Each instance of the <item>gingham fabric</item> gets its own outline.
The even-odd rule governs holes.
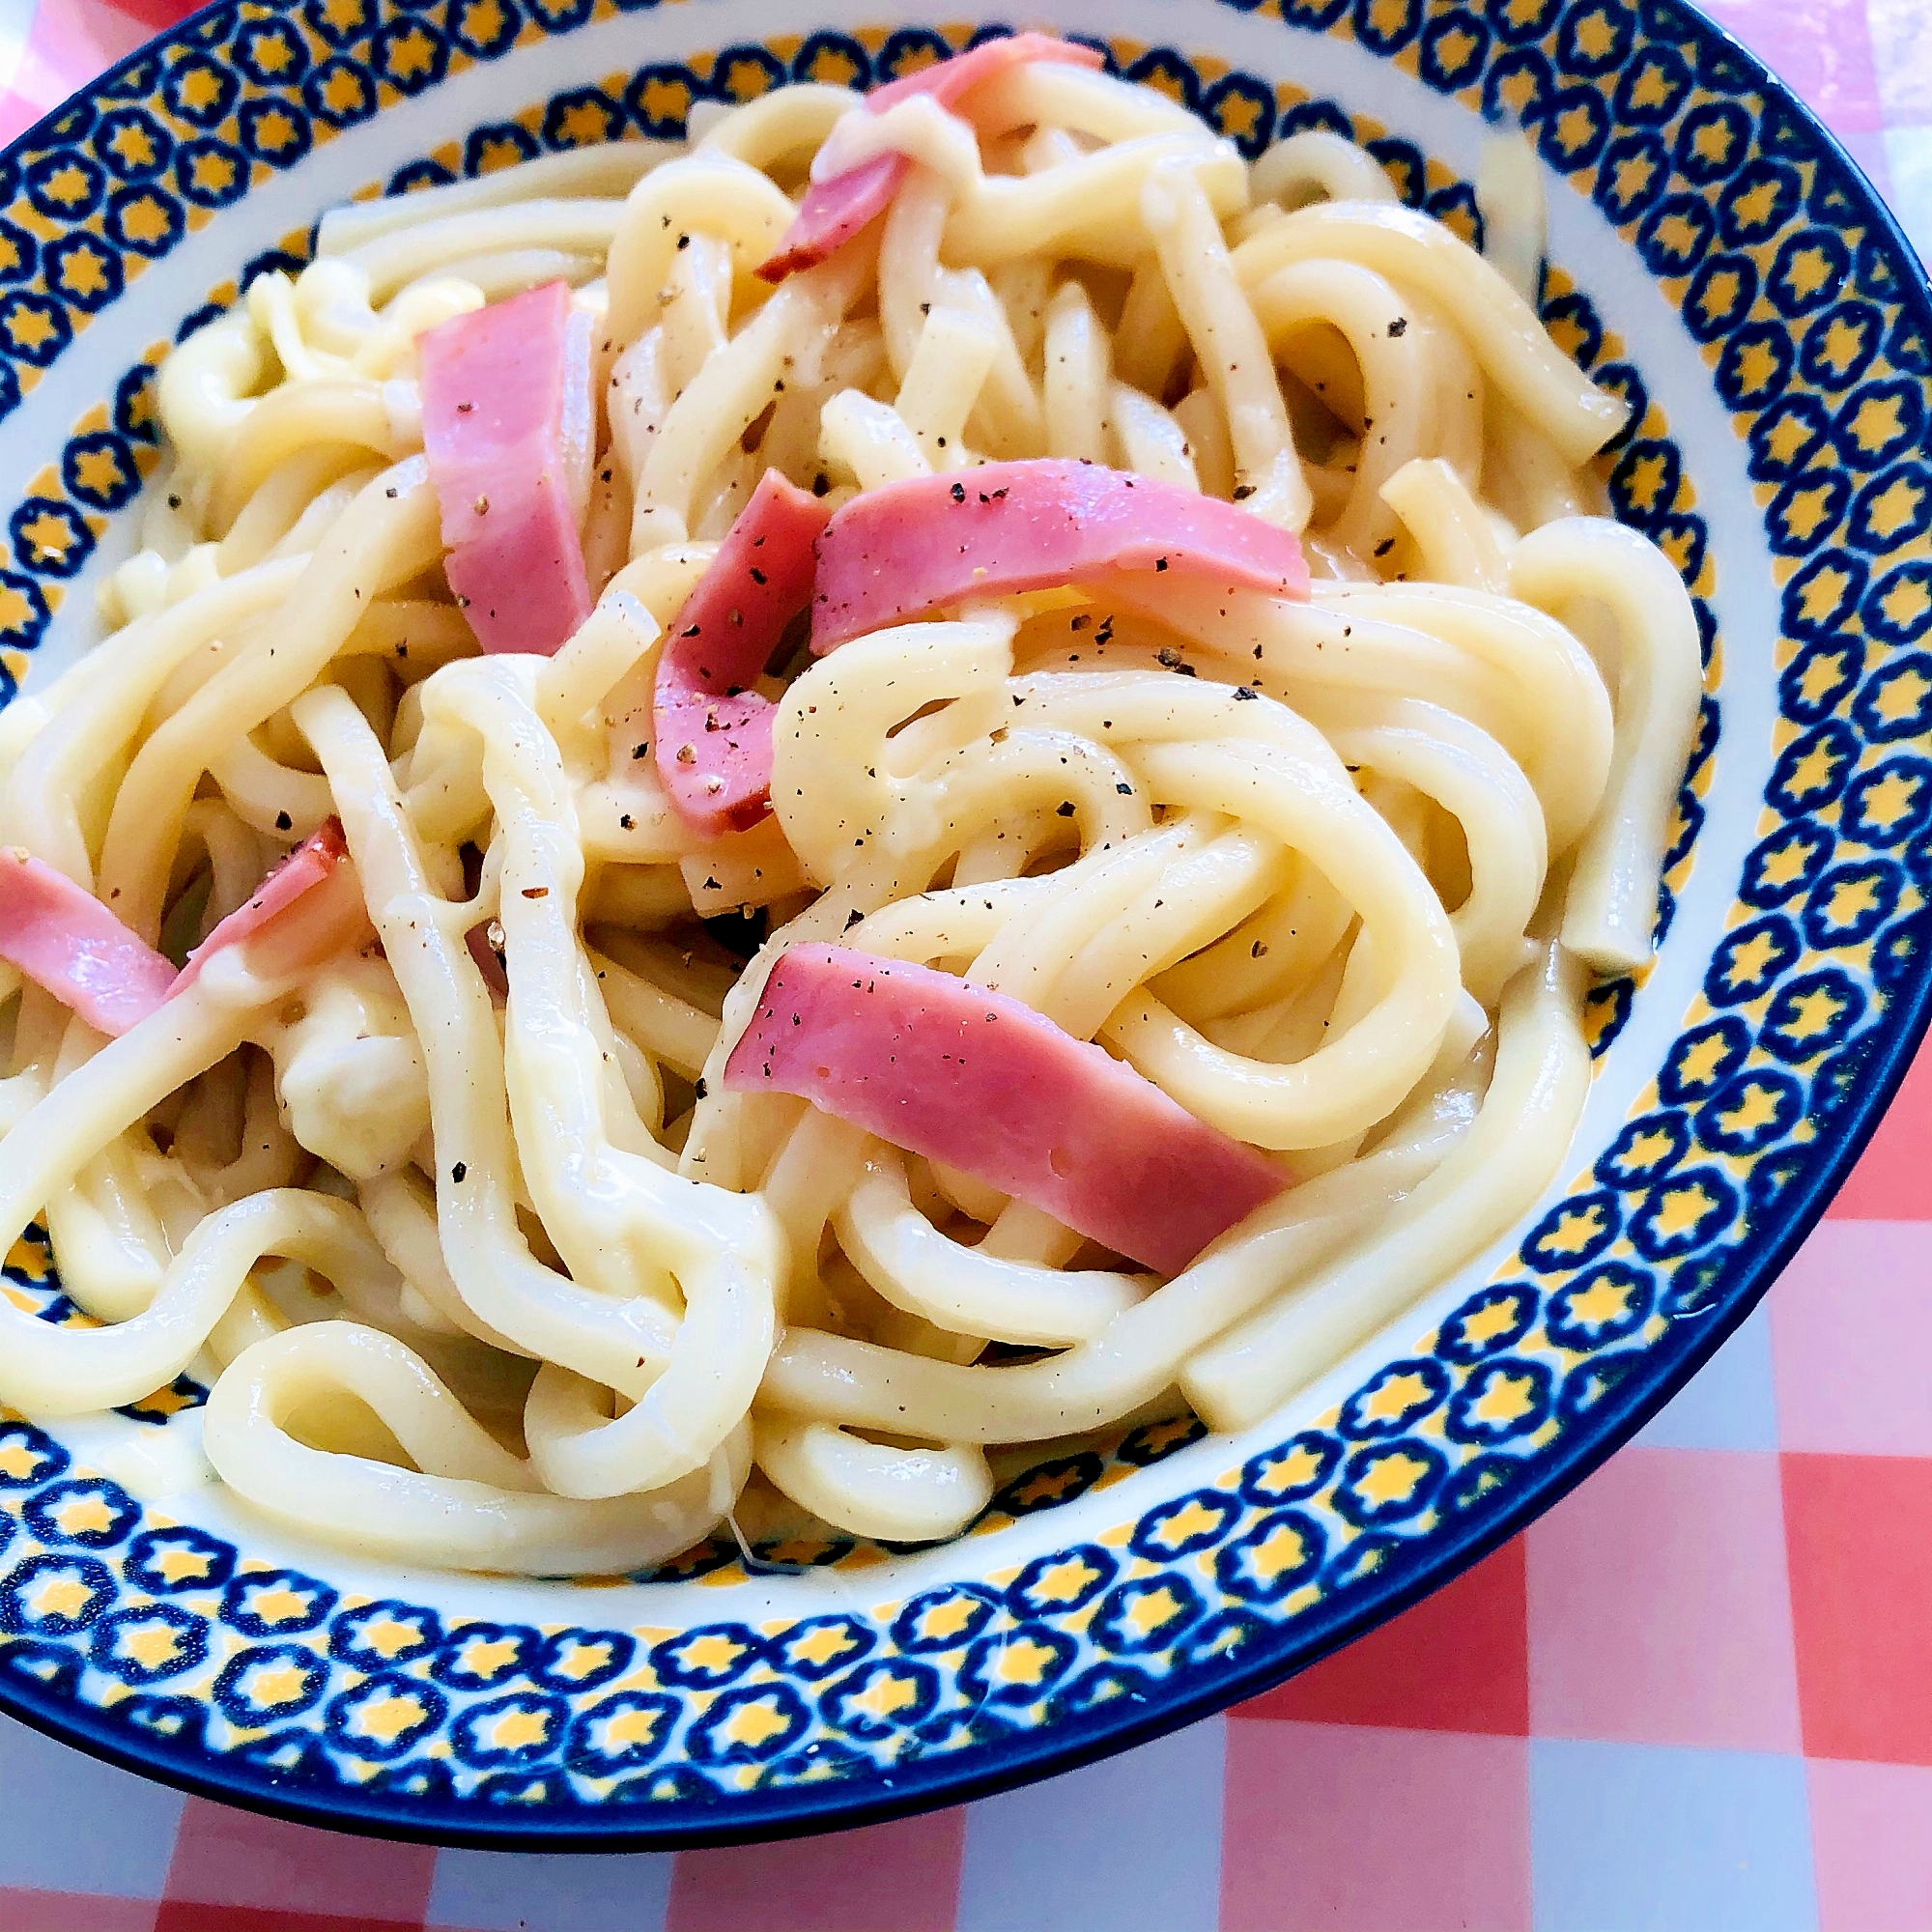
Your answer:
[[[1835,1207],[1767,1300],[1692,1386],[1637,1440],[1528,1532],[1407,1615],[1276,1692],[1110,1763],[970,1806],[810,1842],[660,1857],[511,1857],[355,1841],[185,1798],[102,1766],[0,1718],[0,1932],[1932,1932],[1932,1052],[1927,1052]],[[1720,0],[1711,7],[1820,110],[1932,257],[1932,0]],[[0,0],[0,139],[12,139],[78,84],[185,11],[172,0]]]

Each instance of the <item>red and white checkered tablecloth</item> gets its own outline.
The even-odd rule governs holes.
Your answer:
[[[1031,1789],[907,1822],[778,1847],[620,1858],[494,1856],[350,1840],[183,1797],[100,1765],[0,1718],[0,1932],[1932,1932],[1932,1052],[1927,1052],[1834,1208],[1767,1300],[1701,1377],[1642,1436],[1533,1528],[1408,1615],[1276,1692],[1142,1750]],[[1711,0],[1711,7],[1821,111],[1932,258],[1932,0]],[[0,141],[185,10],[170,0],[0,0]]]

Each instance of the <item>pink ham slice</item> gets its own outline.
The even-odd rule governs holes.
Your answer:
[[[1096,585],[1115,573],[1171,573],[1170,582],[1198,585],[1204,594],[1238,588],[1301,599],[1309,594],[1309,572],[1297,538],[1232,504],[1170,484],[1075,461],[1046,459],[1011,462],[909,479],[860,494],[836,512],[820,539],[810,648],[820,654],[841,642],[952,603],[1073,583]]]
[[[889,208],[912,163],[902,155],[882,155],[827,180],[810,184],[779,252],[759,267],[758,275],[773,283],[824,260]],[[1051,61],[1097,69],[1105,64],[1094,49],[1029,31],[995,40],[883,86],[866,98],[866,110],[876,114],[916,94],[929,94],[944,106],[952,107],[986,78],[1011,66],[1030,61]]]
[[[19,847],[0,848],[0,955],[98,1032],[117,1037],[160,1007],[177,977],[172,963],[125,925],[108,907],[58,870]]]
[[[655,682],[653,741],[656,764],[671,803],[684,821],[710,836],[750,827],[769,811],[772,711],[765,698],[749,688],[762,672],[787,623],[807,607],[814,580],[813,545],[830,516],[819,500],[768,469],[676,619],[660,654]]]
[[[1193,1117],[1137,1072],[1012,999],[935,970],[828,945],[803,944],[786,950],[773,969],[751,1024],[728,1058],[724,1078],[727,1089],[790,1093],[901,1148],[964,1170],[991,1187],[1030,1203],[1115,1251],[1173,1276],[1211,1241],[1284,1188],[1287,1179],[1258,1153]]]
[[[117,1037],[153,1013],[171,996],[192,984],[211,956],[254,936],[311,890],[330,878],[348,856],[340,822],[332,818],[275,868],[244,905],[219,923],[178,973],[166,957],[147,945],[101,902],[54,868],[18,847],[0,848],[0,958],[5,958],[98,1032]],[[328,939],[339,938],[340,908],[330,909]]]
[[[554,653],[587,616],[591,602],[572,491],[589,452],[588,316],[573,309],[568,286],[560,280],[444,323],[419,338],[425,451],[440,504],[447,578],[484,651]]]
[[[191,984],[213,955],[252,938],[315,888],[331,878],[349,856],[341,821],[332,816],[272,869],[247,901],[217,923],[201,946],[191,952],[170,990],[177,993]]]

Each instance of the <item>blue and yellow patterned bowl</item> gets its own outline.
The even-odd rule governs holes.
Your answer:
[[[0,1705],[100,1755],[217,1797],[337,1826],[485,1846],[663,1847],[854,1823],[981,1792],[1124,1747],[1264,1687],[1408,1604],[1551,1503],[1682,1384],[1751,1305],[1816,1216],[1890,1095],[1927,1019],[1932,855],[1932,303],[1912,254],[1865,184],[1782,84],[1679,0],[1057,0],[1045,11],[1256,152],[1278,131],[1331,125],[1370,144],[1406,199],[1473,233],[1472,171],[1485,112],[1520,116],[1553,173],[1547,319],[1560,341],[1635,409],[1605,469],[1615,510],[1668,551],[1697,597],[1708,686],[1648,982],[1605,984],[1592,1003],[1598,1079],[1566,1178],[1522,1229],[1275,1420],[1237,1441],[1164,1424],[1026,1472],[955,1545],[914,1553],[841,1543],[762,1549],[799,1575],[748,1574],[735,1548],[711,1547],[653,1577],[546,1584],[385,1571],[288,1541],[185,1475],[202,1390],[187,1378],[127,1411],[52,1431],[0,1421]],[[401,191],[569,145],[679,132],[694,102],[750,97],[790,78],[879,79],[964,43],[975,25],[838,0],[223,0],[103,77],[0,158],[0,433],[11,495],[0,578],[0,680],[8,696],[92,641],[93,582],[129,547],[128,509],[158,456],[149,380],[165,348],[266,268],[300,261],[318,211],[369,185]],[[66,1320],[42,1241],[15,1248],[3,1292]]]

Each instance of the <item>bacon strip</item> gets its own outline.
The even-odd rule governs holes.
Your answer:
[[[772,711],[767,699],[750,688],[765,668],[787,623],[807,606],[813,585],[813,545],[830,517],[818,499],[769,469],[679,613],[662,648],[655,675],[653,743],[657,767],[674,810],[692,826],[712,836],[748,828],[766,815],[769,809]]]
[[[161,1006],[177,977],[171,961],[147,945],[105,905],[55,868],[18,847],[0,848],[0,955],[98,1032],[118,1037]]]
[[[758,275],[773,283],[825,259],[887,210],[895,196],[912,164],[903,155],[881,155],[830,179],[810,184],[778,252],[758,268]],[[916,94],[929,94],[944,106],[952,107],[984,80],[1009,67],[1028,61],[1052,61],[1096,69],[1105,64],[1095,49],[1042,34],[1029,32],[996,39],[883,86],[865,98],[865,111],[876,114]]]
[[[1184,1268],[1208,1244],[1284,1188],[1287,1179],[1261,1154],[1193,1117],[1139,1073],[1094,1045],[1078,1041],[1019,1001],[933,969],[828,945],[802,944],[785,951],[773,969],[753,1020],[726,1062],[727,1089],[790,1093],[901,1148],[961,1169],[1005,1193],[1027,1201],[1106,1246],[1171,1276]]]
[[[574,497],[587,482],[589,420],[589,316],[573,308],[568,286],[559,280],[444,323],[419,338],[425,452],[440,503],[448,580],[484,651],[555,653],[592,608]]]
[[[908,479],[860,494],[836,512],[819,541],[811,648],[820,654],[852,638],[918,616],[940,606],[1075,582],[1093,585],[1119,572],[1167,573],[1208,593],[1238,588],[1305,599],[1309,573],[1297,537],[1228,503],[1163,482],[1074,461],[1046,459],[1005,463]]]

